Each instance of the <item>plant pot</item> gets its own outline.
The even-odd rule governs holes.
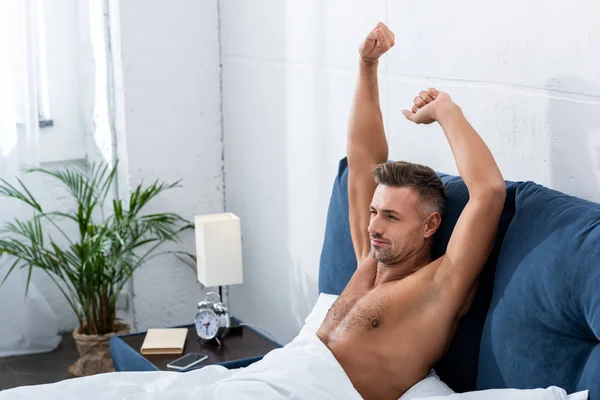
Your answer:
[[[102,335],[90,335],[79,333],[79,327],[74,329],[73,335],[80,358],[75,363],[70,366],[68,370],[71,375],[75,377],[85,376],[109,372],[114,372],[114,366],[110,354],[109,341],[112,336],[125,334],[130,332],[131,327],[127,324],[118,324],[115,325],[117,331]]]

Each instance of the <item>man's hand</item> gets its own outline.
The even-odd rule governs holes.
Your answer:
[[[452,100],[448,94],[444,92],[440,92],[434,88],[431,88],[426,91],[421,91],[419,95],[414,98],[414,104],[411,110],[402,110],[402,112],[407,119],[418,124],[430,124],[438,119],[438,111],[444,106],[453,104]]]
[[[368,35],[364,42],[359,46],[359,53],[363,61],[369,64],[373,64],[376,63],[380,56],[389,50],[395,43],[395,36],[383,22],[379,22],[373,30]]]

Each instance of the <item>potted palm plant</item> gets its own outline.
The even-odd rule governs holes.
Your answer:
[[[105,203],[115,180],[117,163],[112,167],[104,163],[87,163],[53,170],[40,168],[29,169],[25,172],[47,175],[64,186],[74,202],[72,210],[45,210],[20,179],[14,186],[0,177],[0,195],[9,197],[27,204],[33,211],[31,219],[8,222],[0,232],[0,258],[10,257],[10,267],[3,281],[18,267],[28,270],[27,289],[34,269],[40,270],[52,279],[64,296],[79,322],[73,333],[80,357],[68,370],[76,377],[114,370],[109,352],[108,341],[112,335],[129,332],[130,326],[117,319],[116,304],[120,293],[134,272],[152,258],[169,253],[181,258],[195,257],[182,251],[164,250],[160,247],[167,242],[177,242],[182,231],[194,227],[186,220],[176,213],[144,213],[145,207],[159,194],[178,186],[178,182],[168,184],[157,181],[148,185],[139,185],[132,190],[127,202],[120,199],[112,200],[108,208]],[[70,236],[64,232],[67,223],[76,225],[78,234]],[[52,236],[63,236],[59,244]]]

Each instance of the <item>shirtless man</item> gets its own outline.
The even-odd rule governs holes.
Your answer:
[[[387,163],[388,149],[378,97],[377,65],[379,57],[394,45],[394,34],[380,22],[360,47],[360,72],[349,124],[347,155],[349,170],[348,184],[350,229],[359,267],[342,293],[328,313],[317,334],[336,358],[361,396],[366,399],[397,399],[412,386],[428,375],[432,367],[448,349],[460,319],[470,307],[480,272],[490,253],[506,195],[504,180],[489,150],[448,94],[431,89],[419,93],[411,110],[402,110],[407,119],[418,124],[439,123],[452,149],[458,170],[468,189],[470,198],[455,227],[444,256],[432,261],[432,239],[441,222],[446,193],[443,184],[431,168],[409,163]]]

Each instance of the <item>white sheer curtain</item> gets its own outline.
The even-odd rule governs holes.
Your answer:
[[[12,184],[21,176],[22,166],[36,166],[38,162],[38,95],[37,91],[38,79],[38,0],[0,0],[0,176]],[[0,357],[50,351],[57,347],[61,339],[58,333],[57,321],[47,301],[35,285],[31,284],[27,295],[25,295],[26,271],[16,269],[0,288]],[[0,229],[7,221],[31,217],[31,212],[17,201],[0,196]],[[6,274],[11,261],[5,256],[0,259],[0,282]],[[35,181],[28,177],[27,186],[35,185]]]

